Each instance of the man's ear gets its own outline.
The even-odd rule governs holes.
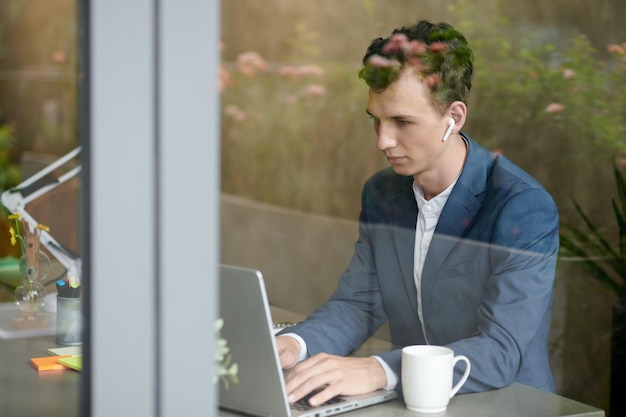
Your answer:
[[[455,125],[451,133],[458,133],[463,127],[466,120],[467,112],[467,107],[464,102],[459,101],[455,101],[449,105],[446,113],[448,117],[454,118]]]

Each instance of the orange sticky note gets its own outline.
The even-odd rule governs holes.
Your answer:
[[[52,356],[37,358],[31,358],[30,362],[38,371],[61,370],[70,369],[57,361],[61,358],[68,358],[72,356],[67,355],[65,356]]]

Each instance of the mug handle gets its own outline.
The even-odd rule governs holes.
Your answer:
[[[466,362],[466,368],[464,374],[461,379],[453,388],[450,394],[450,399],[456,394],[466,381],[469,376],[471,367],[469,359],[463,355],[459,355],[454,357],[453,362],[453,368],[460,359]]]

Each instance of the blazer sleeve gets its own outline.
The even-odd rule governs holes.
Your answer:
[[[467,356],[471,363],[470,377],[459,393],[474,392],[503,387],[515,381],[526,383],[550,391],[554,390],[553,382],[548,363],[548,339],[552,307],[554,277],[559,244],[558,233],[559,222],[556,206],[547,191],[537,188],[530,188],[511,197],[498,213],[488,253],[491,273],[486,279],[483,299],[477,310],[477,330],[476,335],[447,344],[455,353]],[[463,369],[456,369],[455,382],[462,375]]]
[[[327,302],[319,307],[301,323],[288,330],[297,334],[306,342],[308,354],[312,356],[322,352],[339,355],[347,355],[355,351],[387,321],[374,265],[372,249],[366,215],[366,210],[362,210],[359,223],[359,233],[355,246],[355,250],[347,268],[340,278],[338,287]],[[362,204],[365,204],[365,190],[362,197]]]

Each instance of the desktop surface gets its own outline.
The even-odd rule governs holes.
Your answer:
[[[12,339],[0,339],[0,415],[8,417],[30,417],[35,416],[58,417],[70,417],[79,416],[79,406],[81,373],[73,370],[51,371],[38,372],[29,362],[30,358],[47,356],[47,348],[56,347],[54,335]],[[605,415],[604,411],[569,399],[520,384],[513,384],[506,388],[482,393],[458,395],[451,400],[446,413],[440,414],[448,417],[463,416],[551,417],[570,416],[601,417]],[[408,411],[400,399],[389,402],[345,413],[346,417],[416,416],[417,414]],[[371,339],[358,354],[374,354],[388,347],[388,343],[381,340]],[[272,315],[275,321],[298,321],[301,317],[287,311],[272,307]],[[213,412],[207,409],[207,416],[218,415],[222,417],[238,416],[238,414],[222,410]]]
[[[0,339],[0,415],[4,417],[31,417],[35,416],[58,417],[72,417],[79,416],[79,395],[81,376],[80,372],[72,370],[37,371],[30,363],[31,358],[48,356],[47,349],[57,347],[54,335],[9,339]]]
[[[566,398],[545,392],[525,385],[515,383],[502,389],[482,393],[458,395],[452,398],[446,411],[435,416],[460,417],[478,416],[485,417],[563,417],[567,416],[590,417],[605,417],[604,411]],[[347,417],[386,417],[391,416],[406,417],[427,416],[428,414],[415,413],[408,410],[400,399],[341,414]],[[233,417],[241,415],[230,411],[220,410],[219,417]]]

